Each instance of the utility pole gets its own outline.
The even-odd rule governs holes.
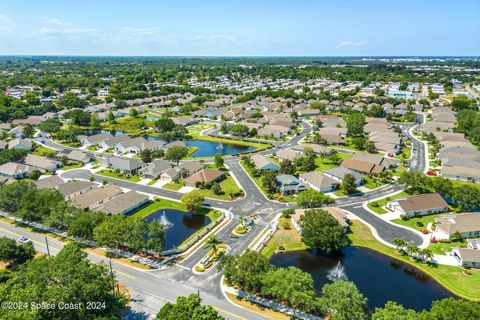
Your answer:
[[[47,251],[48,256],[49,258],[51,257],[49,247],[48,240],[46,236],[45,235],[45,240]]]

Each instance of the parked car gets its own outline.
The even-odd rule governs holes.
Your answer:
[[[31,241],[28,237],[22,236],[21,236],[18,241],[23,244],[26,243],[30,242]]]

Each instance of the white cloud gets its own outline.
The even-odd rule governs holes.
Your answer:
[[[45,35],[93,35],[97,33],[97,29],[87,28],[56,28],[42,27],[39,31],[35,32],[36,34]]]
[[[138,36],[142,37],[147,36],[152,36],[156,34],[160,30],[158,27],[144,28],[129,27],[127,26],[128,27],[123,27],[119,29],[121,33],[128,35],[134,36]]]
[[[227,35],[197,35],[195,36],[187,36],[182,38],[182,40],[187,41],[207,41],[212,40],[227,41],[231,41],[236,39],[236,37],[235,36]]]
[[[46,21],[51,24],[55,24],[53,25],[68,27],[73,25],[70,23],[65,22],[59,19],[47,19]]]
[[[352,41],[343,41],[338,44],[339,47],[356,47],[368,45],[370,43],[367,41],[360,41],[356,42]]]
[[[7,22],[11,21],[10,18],[5,15],[1,15],[0,13],[0,22]]]

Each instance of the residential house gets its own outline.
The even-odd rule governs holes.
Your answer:
[[[18,180],[23,179],[28,177],[28,173],[34,170],[35,168],[28,165],[21,164],[12,162],[8,162],[0,166],[0,176],[2,176],[9,179],[16,179]]]
[[[60,185],[65,183],[65,181],[57,175],[51,175],[49,176],[43,176],[38,180],[34,182],[37,188],[40,189],[55,189]]]
[[[201,162],[197,161],[187,161],[182,163],[178,166],[178,170],[181,174],[181,172],[185,172],[188,175],[192,175],[204,169],[204,165]]]
[[[37,169],[49,172],[53,172],[57,170],[61,165],[62,164],[58,161],[54,160],[41,156],[39,156],[31,154],[27,154],[27,155],[24,160],[23,159],[24,164],[37,168]]]
[[[409,217],[421,216],[445,212],[447,212],[449,209],[447,202],[443,199],[441,195],[437,193],[429,193],[431,194],[426,194],[397,199],[387,202],[386,207],[392,211]]]
[[[153,179],[157,179],[159,178],[161,174],[170,169],[171,169],[171,165],[166,161],[161,159],[156,159],[141,169],[141,172],[145,177]]]
[[[148,203],[150,200],[148,196],[135,191],[131,190],[100,205],[94,210],[103,212],[107,214],[128,214],[137,210]]]
[[[114,185],[109,185],[107,186],[98,188],[89,191],[84,194],[74,197],[71,200],[75,205],[82,209],[87,210],[95,208],[108,201],[122,194],[123,193],[122,189]]]
[[[124,141],[127,141],[131,139],[128,135],[124,134],[122,135],[121,135],[113,137],[111,136],[110,138],[106,139],[99,144],[100,147],[104,149],[111,149],[115,147],[118,144]]]
[[[284,160],[288,160],[292,161],[299,157],[300,157],[299,153],[295,152],[291,150],[286,149],[282,149],[277,152],[273,155],[275,156],[279,159],[283,161]]]
[[[343,167],[337,167],[323,171],[323,174],[337,181],[341,182],[346,174],[350,174],[354,176],[355,182],[357,186],[359,186],[363,184],[364,180],[364,176],[360,173],[356,171]]]
[[[294,176],[289,174],[281,174],[283,175],[278,175],[276,178],[279,189],[282,194],[287,195],[291,194],[295,194],[299,192],[307,190],[307,186],[300,182],[300,180]]]
[[[360,160],[349,159],[345,159],[341,162],[341,166],[364,174],[379,174],[385,170],[384,166]]]
[[[57,157],[61,158],[64,157],[69,160],[74,161],[81,162],[85,164],[91,161],[93,157],[92,155],[88,153],[81,150],[75,149],[64,149],[60,151],[59,151],[57,155]]]
[[[453,214],[443,215],[435,219],[435,229],[432,234],[432,238],[439,240],[446,239],[451,239],[457,232],[463,238],[476,237],[480,237],[480,212],[473,212],[469,213]]]
[[[457,259],[459,266],[461,266],[473,268],[480,268],[480,248],[463,248],[455,247],[452,251],[452,255]]]
[[[259,154],[255,154],[250,157],[254,164],[257,169],[262,171],[269,170],[279,171],[280,170],[280,166],[275,162],[271,159]]]
[[[90,136],[84,136],[80,138],[80,143],[83,145],[91,146],[95,146],[99,145],[105,141],[112,138],[113,136],[109,133],[100,133],[102,134],[98,134]]]
[[[72,180],[58,185],[56,188],[65,198],[65,200],[69,200],[77,196],[79,196],[97,188],[98,185],[95,183],[87,181],[76,180]]]
[[[118,170],[121,172],[132,175],[137,173],[145,164],[140,160],[135,158],[121,158],[119,157],[107,156],[103,162],[103,166],[110,168],[114,170]]]
[[[295,151],[303,153],[305,150],[305,148],[310,148],[316,154],[322,154],[326,156],[327,156],[331,155],[332,149],[318,144],[308,143],[310,144],[302,144],[293,146],[291,149]]]
[[[32,149],[32,142],[29,140],[21,139],[17,138],[12,140],[8,143],[8,148],[11,149],[24,150],[28,150],[28,151]]]
[[[185,184],[189,186],[196,187],[197,187],[204,184],[214,182],[218,182],[225,178],[225,173],[217,169],[204,169],[192,175],[185,179]]]
[[[303,173],[299,175],[299,180],[306,185],[317,191],[324,192],[324,193],[334,191],[338,187],[339,183],[338,181],[332,178],[317,171],[313,171],[311,172]]]

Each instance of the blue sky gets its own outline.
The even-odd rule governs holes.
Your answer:
[[[0,5],[0,54],[96,55],[144,55],[225,56],[280,56],[385,55],[480,55],[480,0],[358,0],[354,1],[292,0],[225,0],[221,1],[195,0],[146,1],[142,0],[83,0],[79,1],[61,0],[1,0]]]

